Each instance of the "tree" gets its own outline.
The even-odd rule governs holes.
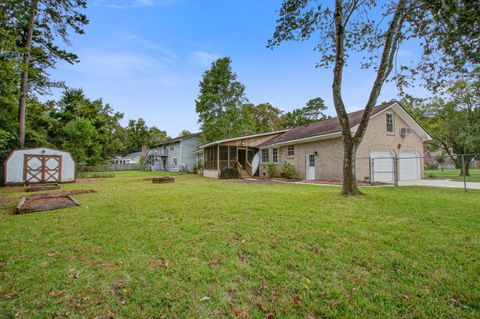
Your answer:
[[[213,62],[210,69],[205,72],[200,83],[200,92],[196,102],[196,111],[198,114],[202,132],[202,139],[205,143],[220,139],[239,135],[243,129],[252,129],[248,112],[243,106],[246,101],[244,85],[237,81],[237,75],[231,70],[231,59],[228,57],[224,57]]]
[[[268,45],[271,49],[284,41],[299,40],[308,40],[315,34],[319,40],[316,50],[321,53],[319,67],[333,67],[332,93],[335,108],[341,127],[343,142],[343,180],[342,195],[359,195],[355,173],[355,153],[366,131],[372,112],[384,83],[389,77],[395,65],[395,57],[401,43],[411,38],[426,39],[428,43],[422,43],[424,51],[423,57],[439,55],[451,57],[455,53],[447,49],[448,40],[456,39],[463,33],[455,27],[456,33],[451,38],[449,32],[437,32],[448,19],[449,27],[457,22],[470,30],[477,30],[471,34],[478,39],[478,11],[473,11],[478,5],[469,6],[468,22],[463,22],[461,11],[468,7],[463,0],[451,0],[456,6],[449,6],[447,16],[442,10],[435,11],[438,5],[447,5],[444,1],[432,0],[415,1],[411,0],[398,0],[380,4],[373,0],[335,0],[333,5],[312,0],[297,1],[293,0],[284,0],[280,10],[280,14],[274,34]],[[375,77],[365,105],[363,115],[356,133],[352,134],[348,117],[343,100],[342,87],[343,74],[347,60],[352,51],[365,53],[362,67],[374,69]],[[424,77],[438,65],[437,60],[427,59],[422,69],[409,69],[415,74],[423,72]],[[399,71],[394,77],[399,85],[404,86],[408,84],[408,78]],[[469,22],[475,22],[473,26],[467,26]],[[424,31],[433,31],[427,35]],[[466,45],[461,48],[470,47]],[[456,61],[460,65],[461,61]]]
[[[159,143],[169,140],[170,138],[167,134],[167,132],[163,130],[158,129],[158,128],[154,126],[150,128],[149,127],[148,133],[149,131],[149,136],[147,145],[150,147],[153,147]],[[181,132],[189,132],[185,130]]]
[[[299,126],[307,124],[313,122],[330,118],[322,112],[328,108],[325,105],[324,100],[318,97],[308,101],[305,107],[296,109],[292,111],[285,113],[282,117],[282,124],[284,128],[290,128]]]
[[[406,104],[406,106],[415,117],[430,133],[434,139],[431,143],[433,149],[440,149],[450,156],[458,168],[462,168],[462,158],[455,154],[464,154],[465,171],[465,175],[469,176],[469,169],[471,160],[480,152],[480,81],[470,83],[462,80],[454,83],[446,91],[449,96],[448,100],[439,97],[433,98],[429,103],[411,104]],[[463,176],[463,170],[459,173]]]
[[[275,107],[269,103],[263,103],[256,105],[250,103],[243,106],[251,118],[255,133],[261,133],[274,131],[282,129],[282,112],[279,108]]]
[[[179,135],[179,137],[183,137],[188,136],[192,134],[193,133],[188,130],[185,129],[181,131]]]
[[[60,59],[70,63],[78,62],[78,57],[59,48],[57,44],[60,40],[69,45],[69,31],[72,30],[76,33],[83,34],[82,27],[88,23],[87,17],[78,10],[86,8],[86,2],[82,0],[25,0],[15,2],[6,2],[10,7],[5,6],[5,11],[9,13],[7,25],[12,26],[19,31],[18,37],[20,41],[16,50],[21,54],[20,75],[20,90],[18,120],[18,127],[19,143],[22,148],[25,143],[25,109],[29,91],[29,75],[32,79],[35,86],[43,88],[53,86],[52,82],[48,81],[47,69],[54,67],[56,60]]]
[[[54,105],[47,109],[50,120],[49,124],[43,124],[48,127],[48,141],[55,145],[63,147],[70,151],[79,162],[85,162],[89,164],[95,164],[106,158],[125,151],[126,135],[119,122],[123,117],[122,113],[114,112],[109,104],[104,105],[102,99],[92,100],[88,99],[80,89],[66,89],[63,94],[62,98],[57,102],[47,102]],[[37,128],[37,132],[41,132],[41,128]]]

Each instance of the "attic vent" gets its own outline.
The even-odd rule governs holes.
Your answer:
[[[400,129],[400,133],[403,137],[404,136],[412,132],[412,129],[410,128],[402,128]]]

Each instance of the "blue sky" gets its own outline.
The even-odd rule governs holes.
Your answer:
[[[198,94],[198,85],[203,73],[214,59],[224,56],[231,56],[233,70],[238,74],[238,78],[246,87],[247,98],[254,103],[269,102],[285,111],[304,106],[306,101],[317,96],[325,100],[331,115],[335,114],[331,96],[331,70],[314,68],[320,57],[313,49],[315,42],[289,42],[273,50],[267,49],[266,44],[273,33],[280,4],[278,0],[91,0],[86,13],[91,21],[84,36],[72,35],[72,51],[78,54],[81,62],[73,66],[61,62],[52,73],[55,79],[65,81],[68,86],[83,89],[89,98],[102,98],[116,110],[125,113],[125,120],[142,117],[148,124],[167,131],[170,136],[175,136],[183,129],[198,131],[197,116],[195,112],[195,100]],[[345,71],[344,98],[350,112],[359,109],[366,100],[375,75],[370,71],[361,70],[354,64]],[[388,83],[382,91],[379,102],[397,97],[397,89]],[[417,48],[405,46],[399,53],[399,60],[406,61],[415,57]]]

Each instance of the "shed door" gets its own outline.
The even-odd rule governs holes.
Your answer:
[[[60,155],[40,155],[24,154],[24,181],[27,183],[42,183],[57,182],[61,182],[61,178],[62,158]]]

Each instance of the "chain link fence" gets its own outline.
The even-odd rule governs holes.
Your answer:
[[[450,155],[429,153],[425,156],[418,156],[416,152],[401,152],[398,157],[387,151],[372,152],[372,157],[356,157],[355,162],[355,174],[359,185],[363,185],[426,186],[439,186],[469,189],[480,189],[480,154],[454,154]],[[311,164],[307,160],[307,166],[305,174],[307,180],[312,180],[313,175],[318,183],[341,183],[343,176],[343,159],[327,155],[315,157]]]
[[[399,186],[421,185],[428,186],[442,186],[456,188],[463,188],[466,192],[469,188],[474,189],[480,189],[480,154],[453,154],[449,155],[441,154],[431,154],[429,153],[425,156],[416,156],[412,153],[407,152],[397,156],[374,157],[370,159],[370,166],[371,170],[370,179],[371,183],[384,183]]]

